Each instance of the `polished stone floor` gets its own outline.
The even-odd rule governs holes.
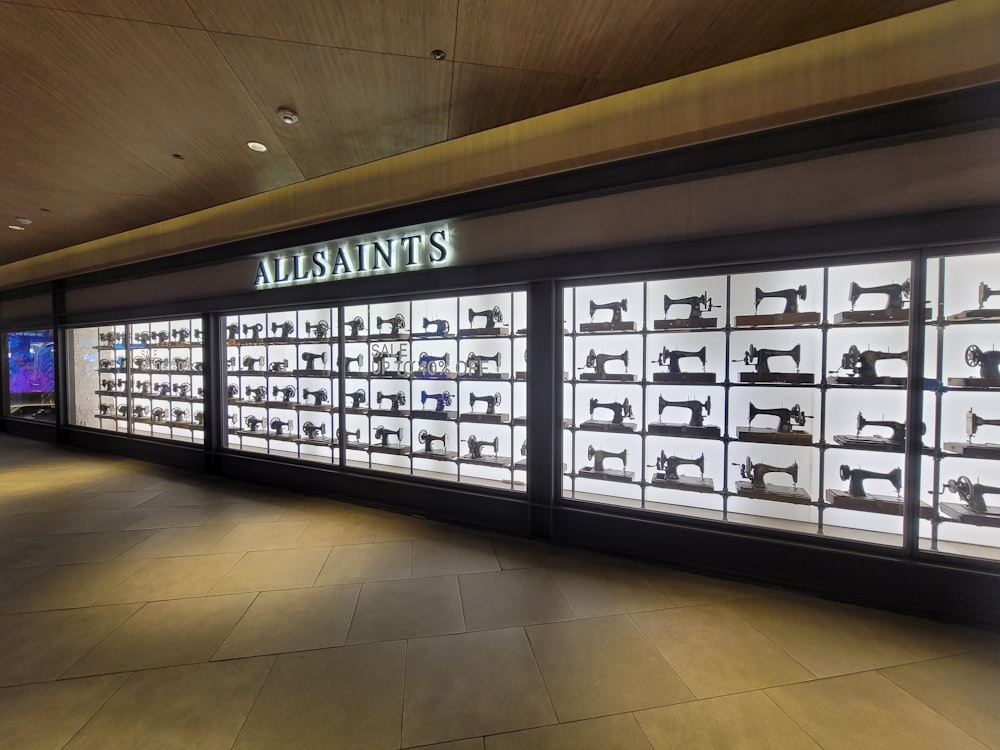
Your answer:
[[[486,534],[374,510],[179,473],[136,462],[75,452],[0,435],[0,746],[14,750],[30,748],[448,748],[452,750],[673,748],[1000,748],[1000,635]]]

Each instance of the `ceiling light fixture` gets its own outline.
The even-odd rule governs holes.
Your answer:
[[[284,124],[289,125],[297,123],[299,119],[298,114],[293,110],[287,107],[282,107],[277,110],[278,116]]]
[[[23,226],[13,225],[8,225],[8,229],[22,231],[24,231],[25,228]]]
[[[445,59],[446,53],[442,50],[438,49],[434,49],[431,53],[432,58],[439,61]]]
[[[246,144],[248,148],[256,152],[267,152],[267,146],[262,143],[254,141],[248,141]]]
[[[32,220],[28,218],[19,216],[15,217],[15,221],[19,224],[25,226],[32,224]]]
[[[172,156],[172,158],[179,160],[183,160],[185,159],[184,155],[183,155],[179,153],[174,153],[170,155]]]

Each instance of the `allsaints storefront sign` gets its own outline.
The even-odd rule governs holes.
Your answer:
[[[433,228],[420,228],[364,238],[355,238],[322,245],[293,248],[259,257],[254,285],[255,289],[265,289],[298,284],[315,283],[387,273],[435,268],[450,265],[454,260],[449,226],[445,225]]]

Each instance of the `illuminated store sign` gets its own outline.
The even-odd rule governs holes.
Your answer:
[[[421,228],[368,237],[359,237],[328,244],[293,248],[259,257],[254,284],[256,290],[413,270],[422,270],[450,265],[455,260],[449,228],[445,225],[431,230]]]

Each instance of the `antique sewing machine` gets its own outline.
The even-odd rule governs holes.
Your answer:
[[[172,391],[182,398],[187,398],[190,393],[190,385],[187,383],[174,383],[171,387]]]
[[[462,456],[463,460],[475,462],[483,462],[493,464],[506,464],[508,460],[504,457],[498,455],[499,445],[499,438],[495,438],[491,441],[481,441],[475,435],[471,435],[467,441],[467,445],[469,452],[466,456]],[[490,448],[492,451],[492,455],[483,455],[483,448]]]
[[[762,463],[755,463],[748,456],[743,464],[733,464],[740,467],[740,475],[745,481],[736,481],[737,494],[746,497],[799,504],[811,504],[811,499],[805,490],[796,486],[798,479],[798,466],[797,461],[786,467],[780,467]],[[767,475],[772,473],[783,473],[789,475],[793,482],[792,486],[771,484],[766,482]]]
[[[378,425],[375,430],[374,435],[376,441],[378,441],[378,445],[372,448],[392,449],[392,452],[399,453],[406,452],[409,450],[403,446],[401,436],[402,428],[391,430],[382,425]],[[389,445],[389,436],[394,436],[396,439],[396,445]]]
[[[958,495],[966,507],[959,506],[949,503],[941,503],[942,511],[955,520],[962,520],[968,516],[968,511],[977,514],[988,515],[992,523],[982,524],[995,527],[1000,526],[1000,509],[991,509],[984,498],[988,494],[1000,494],[1000,487],[987,485],[971,481],[968,477],[963,475],[956,480],[948,480],[942,489]]]
[[[601,402],[596,398],[589,398],[589,411],[591,418],[582,422],[581,428],[585,429],[609,432],[633,432],[636,426],[635,422],[625,422],[625,419],[634,419],[634,413],[628,397],[621,402]],[[593,419],[594,410],[601,408],[612,411],[612,417],[610,421]]]
[[[664,319],[654,321],[654,330],[713,328],[718,326],[718,318],[709,318],[703,317],[702,313],[721,307],[713,304],[712,298],[705,292],[700,295],[674,299],[665,294],[663,301]],[[666,318],[672,306],[689,306],[688,317]]]
[[[466,360],[466,377],[492,379],[507,379],[503,373],[488,373],[484,372],[484,363],[494,363],[499,371],[501,364],[501,353],[498,352],[491,356],[480,355],[475,353],[469,353]]]
[[[237,357],[233,356],[229,356],[226,361],[227,369],[230,370],[235,370],[237,367]]]
[[[579,476],[587,478],[624,482],[631,482],[634,477],[634,472],[626,471],[627,461],[627,449],[616,453],[600,449],[595,449],[592,445],[588,445],[587,459],[593,461],[593,466],[580,467]],[[609,469],[604,466],[604,462],[609,458],[621,461],[622,465],[622,470]]]
[[[147,409],[146,405],[134,405],[132,409],[133,417],[138,420],[144,419],[146,417]]]
[[[778,426],[774,429],[762,428],[740,427],[738,431],[738,440],[747,442],[804,445],[811,445],[813,436],[807,431],[795,429],[794,426],[804,427],[807,419],[813,418],[804,413],[799,404],[789,408],[781,407],[760,409],[751,402],[749,406],[749,416],[748,425],[759,415],[772,416],[778,418]]]
[[[294,323],[290,321],[285,321],[280,323],[275,322],[271,322],[270,329],[274,337],[281,341],[287,341],[291,336],[295,329]]]
[[[664,346],[653,363],[663,366],[667,366],[667,372],[654,372],[652,378],[654,382],[672,384],[688,384],[692,383],[707,384],[716,382],[716,374],[704,372],[706,356],[706,347],[693,351],[671,350]],[[693,358],[699,360],[702,366],[702,372],[685,372],[681,370],[680,361],[686,358]]]
[[[101,385],[103,390],[109,393],[122,392],[126,381],[123,379],[101,379]]]
[[[486,415],[494,415],[496,406],[501,403],[501,396],[499,392],[491,395],[490,394],[479,396],[474,393],[470,392],[469,399],[470,408],[474,411],[476,403],[482,402],[487,404]]]
[[[355,411],[364,411],[363,406],[367,401],[366,392],[360,388],[353,392],[344,394],[351,400],[351,406],[347,409]]]
[[[421,430],[418,435],[418,439],[423,445],[423,454],[434,454],[434,457],[443,457],[447,456],[454,457],[455,454],[449,454],[447,451],[447,432],[440,435],[434,435],[429,433],[425,430]],[[435,442],[441,442],[441,448],[436,450],[432,447]]]
[[[150,383],[147,381],[133,381],[132,388],[133,393],[140,395],[148,395],[150,392]]]
[[[421,352],[418,358],[418,369],[422,377],[440,376],[447,375],[450,365],[450,356],[447,352],[442,356],[434,356],[430,355],[425,352]]]
[[[800,312],[799,307],[799,301],[805,301],[807,297],[807,287],[804,283],[796,288],[783,289],[774,291],[764,291],[759,287],[755,287],[754,305],[755,314],[735,316],[734,324],[738,327],[751,327],[777,325],[802,325],[819,323],[821,319],[819,312]],[[759,314],[758,310],[762,302],[768,299],[780,299],[784,301],[783,312]]]
[[[903,515],[903,502],[900,496],[902,486],[902,471],[898,467],[886,472],[877,472],[859,468],[853,469],[843,463],[839,470],[840,479],[849,483],[849,491],[830,489],[826,490],[826,502],[833,507],[892,515]],[[877,495],[868,493],[865,488],[865,481],[878,480],[889,481],[896,491],[896,496]],[[931,508],[921,503],[921,517],[930,518]]]
[[[293,423],[291,419],[283,420],[279,417],[275,417],[270,420],[269,426],[275,437],[291,437],[290,433],[293,428]]]
[[[296,395],[297,390],[294,385],[286,385],[280,388],[277,384],[272,387],[272,397],[277,398],[280,394],[282,398],[281,403],[291,403],[292,398]]]
[[[122,404],[117,407],[117,411],[118,415],[122,418],[128,418],[128,408],[127,404]]]
[[[263,385],[254,387],[247,385],[245,389],[246,398],[256,403],[262,403],[266,399],[267,393],[266,386]]]
[[[231,341],[235,341],[239,340],[240,336],[240,325],[237,323],[226,325],[226,330],[227,340]]]
[[[151,410],[150,416],[150,420],[154,422],[164,422],[166,418],[167,414],[167,410],[161,407],[156,407]]]
[[[123,341],[123,334],[116,332],[103,332],[98,334],[99,343],[105,346],[113,346],[115,343]]]
[[[263,367],[265,364],[264,356],[254,357],[250,355],[245,355],[242,359],[242,364],[244,372],[256,372],[256,367]]]
[[[420,398],[422,407],[429,400],[433,400],[436,404],[434,412],[442,414],[452,414],[445,411],[445,407],[453,404],[451,391],[445,391],[441,393],[432,394],[425,391],[421,391]]]
[[[980,416],[970,408],[966,415],[966,428],[967,442],[962,443],[948,442],[944,444],[944,450],[960,455],[976,458],[1000,459],[1000,445],[992,443],[973,443],[973,437],[977,435],[980,427],[987,426],[1000,426],[1000,419],[987,419]]]
[[[305,329],[307,336],[312,335],[315,339],[320,340],[325,339],[329,337],[330,327],[329,323],[323,319],[315,323],[312,323],[308,321],[305,324]],[[303,430],[305,429],[303,425]]]
[[[287,372],[289,367],[289,362],[287,358],[279,361],[272,362],[268,366],[268,371],[274,373],[280,373]]]
[[[966,364],[970,367],[979,367],[979,377],[948,377],[948,384],[956,386],[1000,387],[1000,350],[982,350],[977,345],[973,344],[967,347],[964,358]]]
[[[136,342],[143,346],[149,346],[151,339],[151,333],[147,331],[142,331],[134,334],[133,337]]]
[[[399,408],[405,405],[407,400],[405,392],[401,390],[395,393],[384,393],[380,391],[377,392],[376,403],[380,405],[383,400],[388,400],[392,404],[388,410],[379,409],[375,411],[386,411],[390,413],[397,414],[402,413]]]
[[[621,300],[605,303],[596,303],[592,300],[589,301],[589,310],[591,322],[580,324],[580,332],[631,331],[635,331],[635,321],[622,321],[622,312],[628,312],[628,302],[626,298]],[[610,310],[612,314],[610,322],[593,322],[593,319],[598,310]]]
[[[196,411],[194,417],[194,423],[199,426],[203,426],[204,422],[204,411]]]
[[[857,448],[878,449],[896,452],[905,450],[906,426],[902,422],[887,420],[867,420],[859,410],[856,421],[856,435],[834,435],[834,441],[847,448]],[[891,429],[891,436],[861,436],[861,432],[868,427],[879,427]]]
[[[471,411],[462,414],[462,419],[469,422],[474,422],[494,424],[502,424],[510,421],[510,415],[507,413],[501,413],[496,411],[496,407],[501,403],[501,394],[498,392],[493,394],[479,395],[470,392],[469,397],[469,404]],[[486,407],[485,412],[476,412],[476,404],[480,402],[485,403]]]
[[[356,429],[353,431],[342,431],[339,427],[336,432],[337,438],[337,444],[344,442],[352,447],[360,448],[364,447],[360,440],[361,433],[360,428]],[[353,442],[349,439],[353,437]]]
[[[105,417],[110,416],[111,410],[112,405],[107,403],[100,403],[98,406],[98,417]]]
[[[360,353],[353,357],[345,357],[342,367],[338,359],[338,366],[346,373],[352,373],[351,365],[355,364],[360,372],[363,367],[363,354]]]
[[[401,349],[397,351],[388,351],[384,349],[378,349],[373,346],[371,353],[372,359],[372,373],[378,375],[396,375],[400,374],[403,353]],[[395,360],[395,367],[390,367],[389,360]]]
[[[356,316],[351,320],[345,322],[345,326],[351,330],[347,337],[351,339],[358,339],[360,336],[360,332],[365,330],[365,322],[360,316]]]
[[[303,389],[302,393],[302,397],[307,399],[312,397],[313,401],[312,406],[317,407],[321,406],[329,400],[329,394],[326,388],[314,389],[316,390]]]
[[[755,289],[755,312],[758,310],[761,303],[764,299],[775,298],[784,300],[784,307],[782,314],[794,314],[799,312],[798,305],[799,300],[805,301],[807,297],[807,286],[804,284],[795,289],[787,289],[775,291],[764,291],[757,287]]]
[[[627,370],[629,363],[629,355],[627,350],[617,355],[597,353],[592,348],[587,355],[584,368],[594,369],[593,373],[584,372],[580,374],[580,379],[593,381],[608,380],[623,382],[631,382],[635,381],[635,375],[627,373],[606,373],[606,364],[610,361],[621,361]]]
[[[461,331],[462,334],[467,335],[487,334],[492,335],[506,335],[507,328],[498,328],[497,323],[503,323],[503,316],[499,306],[494,306],[493,308],[480,311],[476,311],[471,308],[468,309],[468,321],[471,328]],[[471,327],[477,317],[483,317],[485,321],[485,325],[481,328],[477,329]]]
[[[721,429],[716,426],[705,426],[703,416],[711,414],[711,397],[707,396],[703,403],[696,400],[667,400],[661,394],[658,398],[658,418],[662,419],[663,412],[667,407],[686,408],[690,414],[688,423],[665,423],[661,421],[649,423],[647,430],[650,434],[670,436],[679,436],[708,438],[721,436]]]
[[[424,330],[424,336],[447,336],[450,329],[450,324],[448,320],[442,319],[429,319],[424,317],[422,321],[422,326]]]
[[[327,352],[325,351],[320,353],[302,352],[300,356],[305,365],[304,370],[299,372],[314,373],[324,371],[326,371],[316,367],[316,362],[320,361],[324,366],[327,362]]]
[[[801,347],[798,343],[790,349],[780,350],[765,348],[758,349],[752,343],[746,351],[743,360],[732,360],[754,366],[755,372],[739,372],[740,382],[749,383],[772,383],[813,384],[815,377],[813,373],[802,373],[798,372],[801,354]],[[776,357],[790,357],[796,365],[796,373],[771,371],[770,360]]]
[[[227,383],[227,394],[229,399],[237,399],[239,395],[239,386],[234,383]],[[164,386],[169,392],[169,384],[162,384],[163,388]],[[162,387],[159,384],[157,387],[158,388]],[[167,394],[161,392],[163,396]]]
[[[978,298],[978,309],[966,310],[962,312],[948,316],[948,320],[983,319],[1000,318],[1000,308],[985,308],[986,303],[993,295],[1000,295],[1000,291],[996,290],[992,290],[990,286],[984,282],[979,282],[977,298]]]
[[[870,287],[864,287],[852,281],[849,288],[849,296],[851,310],[835,314],[834,323],[864,323],[871,322],[904,321],[909,319],[909,311],[905,306],[911,291],[910,280],[906,279],[903,283],[892,283]],[[881,294],[886,296],[885,308],[872,310],[855,310],[856,303],[866,294]],[[930,316],[929,308],[926,315]]]
[[[229,427],[227,428],[230,432],[238,430],[239,422],[239,412],[232,412],[228,414]]]
[[[191,335],[190,328],[183,328],[173,329],[171,332],[171,338],[175,339],[178,344],[184,344],[189,342]]]
[[[176,408],[172,410],[173,420],[176,423],[185,423],[188,413],[188,411],[182,408]],[[199,414],[203,414],[200,411]],[[197,414],[196,417],[197,420]]]
[[[685,459],[674,455],[668,456],[663,450],[649,468],[656,468],[658,473],[654,474],[650,482],[653,486],[701,492],[710,492],[714,490],[714,480],[704,478],[704,453],[695,459]],[[701,476],[695,477],[678,475],[678,467],[687,465],[696,466]]]
[[[149,369],[150,359],[144,356],[138,356],[133,359],[133,369],[140,371],[144,371]]]
[[[263,331],[263,323],[256,323],[254,324],[244,324],[242,327],[242,332],[244,336],[249,336],[250,339],[255,340],[259,339]]]
[[[156,344],[160,347],[164,347],[169,343],[170,339],[170,334],[165,330],[159,330],[151,335],[156,339]]]
[[[405,318],[400,312],[395,315],[388,318],[377,317],[376,323],[379,332],[378,336],[385,337],[380,331],[387,324],[390,328],[389,338],[399,338],[401,330],[406,328]]]
[[[310,421],[306,421],[301,427],[301,431],[304,436],[304,440],[312,442],[325,442],[326,430],[326,424],[322,423],[318,425]]]
[[[99,359],[99,370],[111,370],[116,369],[116,360],[108,359]]]
[[[876,366],[879,361],[888,360],[908,361],[908,351],[894,352],[886,352],[870,350],[860,351],[857,346],[851,345],[848,351],[842,355],[842,361],[838,370],[830,371],[833,376],[827,381],[832,383],[852,385],[856,384],[871,385],[875,384],[888,385],[898,385],[902,386],[906,384],[906,376],[878,376]],[[836,375],[842,370],[847,370],[848,374],[844,376]]]
[[[263,423],[263,419],[253,415],[249,415],[244,419],[244,423],[251,433],[256,433]]]
[[[152,387],[154,392],[159,396],[164,397],[169,396],[171,389],[170,382],[163,382],[161,383],[154,383]],[[238,396],[238,387],[234,385],[230,385],[228,388],[231,398],[234,398]]]

